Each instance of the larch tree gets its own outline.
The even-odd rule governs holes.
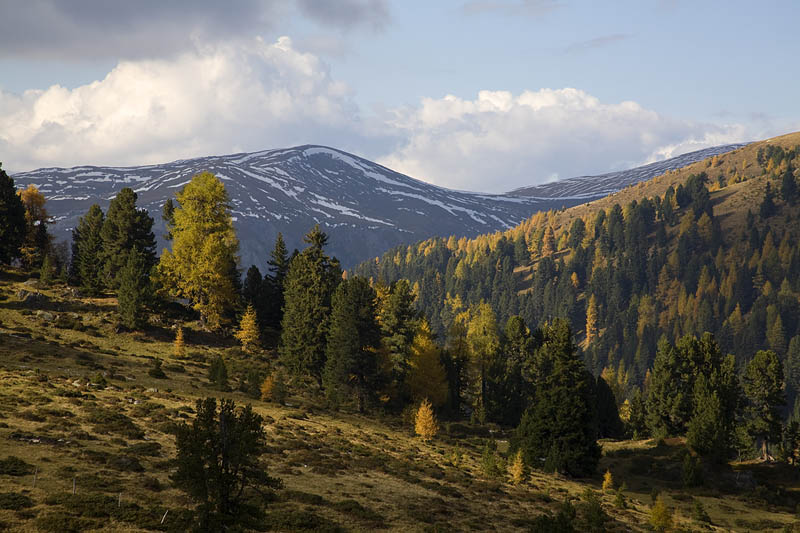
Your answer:
[[[380,330],[375,318],[375,291],[365,278],[357,276],[340,282],[333,295],[329,330],[327,338],[325,367],[322,377],[326,395],[333,405],[339,405],[346,396],[354,395],[359,413],[364,411],[371,393],[377,389],[378,373],[377,351],[380,340]]]
[[[586,347],[597,338],[598,332],[598,311],[597,300],[594,294],[592,294],[589,299],[586,314]]]
[[[285,301],[279,348],[279,354],[286,368],[296,376],[308,376],[314,378],[322,387],[322,376],[325,365],[327,337],[332,293],[341,279],[341,272],[338,261],[327,256],[324,251],[328,236],[317,225],[303,238],[309,246],[292,260],[285,280],[284,295]]]
[[[415,418],[415,433],[424,441],[430,441],[438,432],[438,423],[431,403],[426,399],[424,399],[417,410]]]
[[[257,349],[260,345],[260,332],[255,309],[251,303],[247,308],[241,319],[238,331],[235,333],[235,337],[241,342],[245,351],[251,352]]]
[[[145,266],[148,271],[156,264],[155,239],[152,229],[153,221],[146,209],[136,207],[137,195],[132,189],[125,187],[111,201],[100,233],[102,241],[102,246],[100,258],[103,266],[103,280],[106,288],[117,291],[120,284],[120,274],[128,259],[128,254],[134,249],[138,249],[144,258]]]
[[[218,328],[238,305],[236,278],[237,253],[239,244],[233,225],[228,195],[222,182],[211,173],[204,172],[196,175],[176,196],[179,205],[173,211],[174,224],[168,229],[172,235],[172,250],[163,250],[158,269],[159,275],[166,290],[175,297],[188,299],[206,322],[213,328]]]
[[[173,344],[173,353],[174,357],[179,358],[183,358],[186,354],[184,336],[184,334],[182,326],[178,325],[176,332],[175,338]]]
[[[428,398],[435,407],[442,407],[447,401],[449,396],[447,376],[441,361],[441,350],[435,341],[427,321],[422,320],[410,348],[410,367],[406,382],[411,396],[414,401],[420,401],[424,398]]]
[[[748,433],[761,444],[762,454],[762,459],[767,459],[769,455],[769,443],[778,442],[781,434],[782,420],[780,408],[785,405],[783,366],[774,351],[759,350],[746,366],[743,378],[743,388],[747,401],[745,412]]]
[[[93,204],[85,215],[80,218],[76,228],[72,231],[72,247],[71,274],[72,282],[78,285],[90,295],[96,295],[103,289],[103,243],[101,232],[105,219],[103,211],[97,204]]]
[[[0,163],[0,263],[8,263],[14,258],[19,256],[21,247],[24,241],[26,227],[25,208],[15,187],[14,181],[2,168]]]
[[[488,372],[500,349],[500,337],[495,313],[488,303],[483,302],[473,307],[471,311],[469,320],[467,324],[466,339],[470,351],[472,372],[472,383],[474,384],[473,403],[475,411],[480,419],[486,416],[488,394]]]
[[[26,189],[17,191],[25,210],[25,235],[20,251],[22,261],[24,268],[32,268],[40,265],[45,255],[49,252],[51,238],[47,230],[49,218],[45,205],[46,199],[36,186],[30,184]]]

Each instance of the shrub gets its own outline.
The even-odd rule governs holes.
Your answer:
[[[9,492],[5,493],[0,493],[0,509],[20,510],[23,509],[33,507],[34,504],[32,500],[26,495],[14,492]]]
[[[521,450],[518,450],[514,457],[512,462],[509,467],[509,473],[511,477],[512,482],[516,485],[524,481],[525,475],[525,465]]]
[[[101,433],[115,433],[128,438],[136,439],[140,439],[144,437],[144,433],[130,418],[120,411],[99,407],[94,407],[89,410],[88,422],[92,424],[95,430]]]
[[[690,453],[686,453],[683,461],[682,474],[683,483],[685,487],[692,487],[701,485],[703,483],[702,466],[699,458],[693,457]]]
[[[588,488],[584,492],[584,496],[583,512],[587,527],[586,531],[601,533],[606,531],[606,523],[611,519],[604,510],[601,504],[600,499],[595,491]]]
[[[8,456],[6,459],[0,460],[0,474],[15,476],[22,476],[32,474],[34,471],[34,466],[15,456]]]
[[[165,373],[162,368],[162,362],[159,358],[154,358],[153,363],[151,367],[148,371],[148,376],[158,379],[165,379],[168,377]]]
[[[614,485],[613,477],[611,472],[607,469],[604,475],[602,486],[602,491],[605,492],[613,491]]]
[[[692,515],[693,519],[699,522],[711,523],[710,517],[699,500],[695,500]]]

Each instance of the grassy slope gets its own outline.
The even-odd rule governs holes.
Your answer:
[[[144,334],[114,333],[111,299],[75,299],[66,288],[39,289],[48,299],[34,308],[17,299],[18,290],[36,290],[18,275],[6,272],[0,278],[0,460],[12,454],[39,468],[35,489],[32,475],[16,476],[0,475],[0,491],[28,494],[35,506],[21,511],[0,510],[0,521],[14,531],[32,531],[47,516],[84,513],[84,528],[103,526],[105,530],[137,531],[136,525],[154,528],[168,508],[175,517],[189,502],[169,485],[167,460],[175,454],[169,425],[191,417],[189,409],[197,398],[216,394],[207,388],[204,358],[225,353],[233,367],[249,364],[229,343],[201,333],[190,323],[185,329],[190,359],[172,359],[170,329],[154,327]],[[504,479],[487,479],[479,466],[484,438],[442,435],[430,444],[421,443],[401,421],[327,412],[307,398],[292,396],[289,408],[254,400],[255,407],[267,420],[270,473],[282,478],[286,487],[270,510],[287,531],[303,524],[323,530],[336,524],[347,529],[369,531],[380,527],[396,531],[450,530],[484,530],[525,531],[531,517],[556,508],[566,495],[579,497],[587,487],[599,490],[601,478],[577,481],[534,473],[523,486],[513,487]],[[707,530],[742,530],[765,526],[781,527],[794,521],[790,507],[775,507],[725,490],[736,485],[734,473],[720,474],[708,482],[713,488],[682,490],[680,479],[680,442],[655,447],[651,442],[607,442],[599,471],[610,468],[618,484],[625,481],[628,509],[615,509],[611,493],[603,496],[604,507],[614,520],[608,531],[645,531],[652,489],[664,489],[682,524],[691,529],[702,527],[691,519],[694,497],[702,502],[715,524]],[[92,423],[97,413],[124,413],[145,436],[137,438],[135,428]],[[775,469],[740,465],[742,479],[778,479]],[[162,358],[169,380],[153,379],[146,374],[152,357]],[[84,330],[55,327],[53,317],[79,318]],[[151,457],[132,445],[156,442],[160,446]],[[105,374],[106,386],[91,385],[92,377]],[[242,402],[253,401],[236,392],[224,394]],[[452,464],[453,451],[463,454],[458,466]],[[84,500],[106,494],[106,503]],[[70,497],[74,478],[79,498]],[[120,509],[127,511],[128,520],[119,518]],[[121,492],[122,507],[114,511]],[[792,480],[777,480],[789,488]],[[260,356],[268,363],[270,354]]]

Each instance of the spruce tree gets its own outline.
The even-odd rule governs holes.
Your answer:
[[[291,261],[286,277],[284,294],[285,302],[279,349],[279,354],[285,366],[296,376],[308,376],[314,378],[322,386],[322,375],[325,364],[326,343],[332,294],[341,277],[341,271],[337,260],[329,258],[323,251],[328,238],[317,225],[303,238],[309,246]]]
[[[18,257],[24,240],[26,227],[25,220],[25,208],[15,187],[14,180],[2,169],[2,165],[0,162],[0,263],[8,263],[14,258]]]
[[[126,187],[121,190],[111,202],[100,233],[102,241],[102,247],[100,256],[103,266],[103,280],[106,287],[112,290],[118,290],[121,282],[120,278],[121,272],[128,260],[128,253],[136,247],[144,260],[144,266],[148,272],[156,264],[155,239],[152,229],[153,220],[145,209],[136,209],[137,194],[131,189]]]
[[[118,294],[118,311],[121,323],[126,327],[132,329],[138,329],[146,323],[145,309],[151,298],[150,272],[147,263],[147,256],[135,247],[126,254],[127,260],[118,277],[119,281]]]
[[[323,384],[327,397],[334,405],[338,405],[347,396],[354,395],[359,412],[364,411],[371,393],[377,389],[378,367],[376,353],[379,345],[380,331],[375,318],[375,292],[366,279],[359,277],[354,277],[340,283],[333,295],[329,329],[326,348],[326,358],[323,376]]]
[[[785,403],[783,376],[783,368],[776,354],[772,351],[759,350],[746,366],[743,378],[743,388],[747,401],[745,411],[748,433],[761,443],[763,460],[769,457],[769,444],[778,441],[781,433],[781,418],[780,409]]]
[[[382,336],[382,344],[389,357],[391,387],[397,390],[402,387],[409,369],[409,363],[410,347],[414,337],[420,315],[414,306],[415,298],[407,280],[401,279],[392,284],[387,292],[379,297],[378,312],[378,321],[380,325]]]
[[[646,406],[644,398],[639,387],[634,387],[630,394],[629,400],[629,415],[627,423],[629,433],[632,439],[640,439],[644,438],[648,435]]]
[[[730,450],[731,438],[730,428],[726,427],[722,403],[715,391],[711,390],[704,376],[700,375],[695,383],[693,399],[695,405],[693,415],[688,424],[686,436],[687,444],[699,454],[705,456],[722,463],[726,461]]]
[[[103,211],[97,204],[93,204],[84,216],[80,218],[77,226],[72,233],[72,244],[71,275],[72,281],[91,295],[97,295],[103,287],[103,243],[101,232],[105,219]]]
[[[573,343],[568,323],[560,318],[544,328],[543,333],[545,341],[539,351],[539,367],[548,371],[538,373],[532,405],[525,412],[513,438],[512,445],[521,450],[528,465],[540,464],[540,458],[545,458],[544,469],[568,474],[574,476],[587,476],[594,472],[600,457],[600,449],[597,444],[595,400],[593,396],[592,377],[587,371]]]
[[[220,391],[225,391],[229,390],[228,383],[228,373],[227,366],[222,356],[218,355],[215,359],[213,359],[209,367],[208,376],[209,381],[213,388]]]
[[[766,184],[764,196],[762,201],[759,207],[759,214],[762,220],[766,219],[770,217],[776,213],[776,207],[774,201],[774,193],[768,180]]]
[[[796,204],[798,197],[798,189],[791,165],[788,165],[786,170],[782,177],[781,194],[782,199],[789,205],[793,206]]]

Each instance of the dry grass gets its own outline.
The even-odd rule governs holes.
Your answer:
[[[55,320],[21,304],[15,296],[20,289],[33,290],[22,278],[6,271],[0,280],[0,460],[14,454],[37,469],[35,489],[32,475],[0,475],[1,492],[16,492],[29,497],[35,505],[29,509],[0,509],[0,523],[11,531],[31,531],[67,516],[86,513],[76,527],[114,531],[154,530],[167,508],[166,529],[178,527],[176,519],[189,503],[169,482],[170,461],[175,449],[169,426],[190,419],[195,399],[220,393],[208,389],[204,360],[223,353],[234,368],[257,364],[268,368],[273,356],[269,351],[248,359],[229,342],[208,337],[193,323],[184,324],[189,355],[198,361],[172,358],[172,330],[165,325],[142,333],[114,333],[113,300],[72,298],[64,287],[38,289],[48,298],[42,310],[55,315],[77,313],[79,328],[55,327]],[[412,427],[395,419],[330,412],[295,390],[284,407],[253,400],[238,392],[221,393],[241,403],[250,402],[265,418],[270,451],[265,458],[271,473],[282,478],[286,487],[267,511],[279,530],[334,530],[337,526],[356,531],[455,531],[480,530],[526,531],[535,515],[554,511],[565,498],[580,498],[587,486],[599,491],[601,474],[590,480],[573,480],[534,471],[526,482],[514,487],[505,476],[489,480],[481,467],[482,437],[449,437],[446,431],[427,445],[413,436]],[[715,523],[709,530],[746,530],[762,524],[787,524],[795,520],[789,509],[738,494],[706,489],[688,493],[673,478],[682,443],[659,447],[648,441],[603,443],[605,452],[598,473],[610,468],[617,483],[625,482],[626,509],[615,508],[613,494],[602,494],[603,507],[613,519],[608,531],[645,531],[653,487],[664,492],[678,511],[679,523],[690,530],[699,526],[691,518],[693,498],[699,498]],[[162,358],[169,380],[158,380],[147,376],[152,356]],[[772,477],[792,485],[773,473],[757,471],[759,465],[737,465],[749,475]],[[113,511],[120,494],[124,516]],[[451,458],[457,449],[462,456],[456,467]],[[183,365],[185,372],[170,371],[171,365]],[[79,497],[71,501],[73,480]]]

